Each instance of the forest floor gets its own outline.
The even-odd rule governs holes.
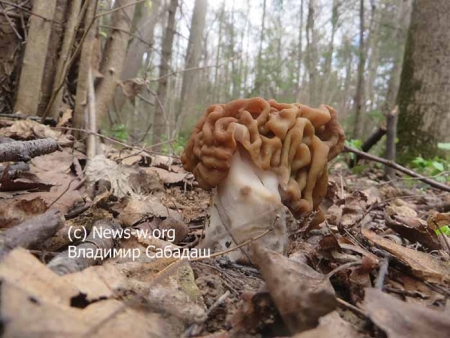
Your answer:
[[[198,187],[192,175],[183,169],[178,158],[150,152],[139,147],[119,150],[111,145],[104,146],[105,156],[96,156],[87,167],[85,149],[69,135],[30,120],[4,121],[0,133],[0,146],[19,140],[50,138],[59,141],[59,150],[21,162],[2,163],[0,185],[0,232],[1,327],[5,336],[36,336],[155,337],[203,336],[208,337],[448,337],[450,330],[450,271],[449,254],[450,195],[419,182],[399,175],[396,181],[384,181],[382,169],[373,163],[366,162],[364,171],[357,175],[348,170],[343,157],[332,163],[327,195],[323,203],[327,221],[312,229],[306,221],[290,237],[289,258],[267,251],[258,253],[259,267],[234,263],[223,255],[185,260],[169,257],[152,258],[157,252],[195,249],[202,240],[212,196]],[[174,230],[175,238],[147,238],[142,230]],[[97,249],[112,252],[116,249],[114,257],[88,256]],[[110,238],[95,238],[95,229],[115,234]],[[78,250],[75,258],[69,258],[71,250]],[[156,253],[148,256],[148,247]]]

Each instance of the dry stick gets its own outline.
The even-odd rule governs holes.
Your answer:
[[[41,139],[29,141],[20,141],[5,143],[0,144],[0,162],[16,161],[27,161],[34,157],[46,154],[52,153],[57,150],[59,146],[56,140],[49,138]]]
[[[354,262],[350,262],[342,265],[336,268],[323,277],[326,279],[329,279],[338,272],[346,269],[351,267],[363,265],[361,261],[356,261]]]
[[[450,192],[450,186],[443,184],[428,178],[415,172],[415,171],[408,169],[392,161],[378,157],[368,153],[346,146],[344,146],[344,151],[354,153],[361,157],[377,162],[384,164],[412,177],[414,177],[431,186],[438,189],[445,191]]]
[[[8,118],[13,119],[29,119],[35,121],[42,121],[42,118],[37,116],[33,116],[24,114],[10,114],[0,113],[0,117]],[[50,117],[46,117],[44,121],[44,124],[56,125],[56,120]]]
[[[395,161],[396,155],[396,141],[397,135],[398,113],[398,105],[393,110],[387,113],[386,118],[387,127],[386,134],[386,150],[385,155],[387,160]],[[392,167],[386,166],[385,169],[385,175],[389,178],[395,178],[395,172]]]
[[[363,310],[353,305],[338,297],[336,297],[336,299],[338,303],[360,315],[362,318],[366,318],[367,317]]]
[[[33,249],[50,237],[65,225],[60,211],[52,209],[38,216],[6,230],[0,234],[0,258],[13,249],[20,246],[28,249]]]
[[[96,132],[97,128],[95,101],[96,100],[95,95],[93,77],[92,70],[92,66],[90,66],[88,72],[88,126],[91,133],[88,135],[87,144],[87,156],[88,160],[92,160],[92,158],[96,155],[97,143],[97,137],[92,132]]]
[[[202,325],[208,318],[212,311],[214,310],[224,302],[230,295],[230,291],[226,291],[223,295],[218,298],[207,310],[202,324],[196,323],[192,324],[184,333],[184,337],[187,337],[196,336],[201,333]]]
[[[47,266],[56,273],[60,275],[81,271],[90,266],[101,263],[101,259],[107,257],[96,257],[96,255],[89,255],[85,253],[91,251],[97,253],[98,249],[102,253],[112,248],[113,248],[115,239],[119,232],[114,230],[120,229],[120,225],[114,221],[104,220],[100,220],[95,223],[90,233],[83,242],[75,247],[75,258],[72,258],[68,251],[63,252],[54,257],[48,264]],[[113,236],[109,235],[113,232]]]
[[[389,264],[390,256],[389,254],[386,254],[382,263],[380,267],[378,275],[375,282],[375,287],[380,290],[383,290],[384,281],[387,273],[388,273]]]

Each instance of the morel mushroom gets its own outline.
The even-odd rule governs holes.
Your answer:
[[[235,100],[226,104],[217,104],[208,108],[194,129],[181,158],[184,168],[194,174],[200,186],[207,191],[215,188],[209,225],[206,226],[204,246],[219,250],[223,250],[257,236],[271,228],[271,232],[257,240],[262,246],[283,253],[286,248],[288,235],[286,225],[284,206],[287,206],[295,218],[300,219],[318,211],[316,218],[324,218],[319,211],[319,206],[326,192],[328,179],[327,162],[336,156],[343,148],[345,136],[341,127],[337,121],[336,110],[324,104],[315,109],[298,103],[290,104],[277,103],[274,99],[267,101],[261,98]],[[247,260],[251,255],[250,250],[232,251],[228,256],[233,260]]]

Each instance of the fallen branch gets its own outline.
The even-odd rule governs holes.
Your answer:
[[[60,211],[52,209],[43,214],[4,231],[0,235],[0,257],[4,256],[8,252],[17,247],[21,247],[29,249],[33,249],[50,237],[65,225]]]
[[[21,141],[5,143],[0,144],[0,162],[16,161],[27,161],[34,157],[46,154],[52,153],[58,149],[58,144],[56,140],[49,138],[41,139],[29,141]]]
[[[392,168],[412,177],[414,177],[423,182],[429,185],[434,188],[449,192],[450,192],[450,186],[443,184],[431,179],[419,174],[414,171],[404,167],[392,161],[378,157],[350,147],[344,146],[344,152],[350,152],[354,153],[359,156],[366,159],[381,163]]]
[[[96,255],[85,254],[89,252],[97,253],[97,249],[100,252],[104,252],[114,247],[114,241],[120,227],[120,225],[114,222],[107,220],[100,220],[95,223],[89,235],[83,242],[75,247],[74,259],[69,256],[69,251],[62,252],[56,256],[48,263],[48,267],[56,273],[62,275],[80,271],[92,265],[101,263],[101,259],[107,257],[99,257]],[[110,235],[114,232],[114,236]]]
[[[24,114],[11,114],[1,113],[0,116],[1,117],[13,119],[30,119],[30,120],[42,122],[42,117],[37,116],[33,116]],[[43,122],[45,125],[56,126],[57,122],[54,118],[50,117],[46,117]]]

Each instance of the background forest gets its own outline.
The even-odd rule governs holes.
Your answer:
[[[0,51],[0,83],[0,113],[17,113],[57,118],[68,109],[73,110],[73,128],[83,129],[89,126],[86,110],[90,82],[94,85],[96,121],[103,133],[133,144],[154,144],[156,150],[179,153],[197,120],[207,106],[216,103],[224,103],[237,98],[258,96],[283,102],[299,102],[313,106],[325,103],[337,109],[350,145],[367,151],[388,132],[388,158],[394,159],[396,144],[400,155],[397,160],[437,173],[446,170],[445,153],[439,153],[439,148],[448,148],[448,118],[445,75],[448,71],[449,58],[443,47],[449,44],[440,37],[448,26],[448,4],[444,1],[416,1],[411,26],[412,0],[247,0],[243,1],[195,0],[104,0],[96,1],[38,0],[30,1],[0,1],[2,13]],[[384,142],[380,142],[375,149],[381,156],[385,151]]]
[[[213,338],[252,337],[335,338],[450,337],[450,0],[0,0],[0,337],[194,337]],[[198,120],[210,105],[207,118]]]

